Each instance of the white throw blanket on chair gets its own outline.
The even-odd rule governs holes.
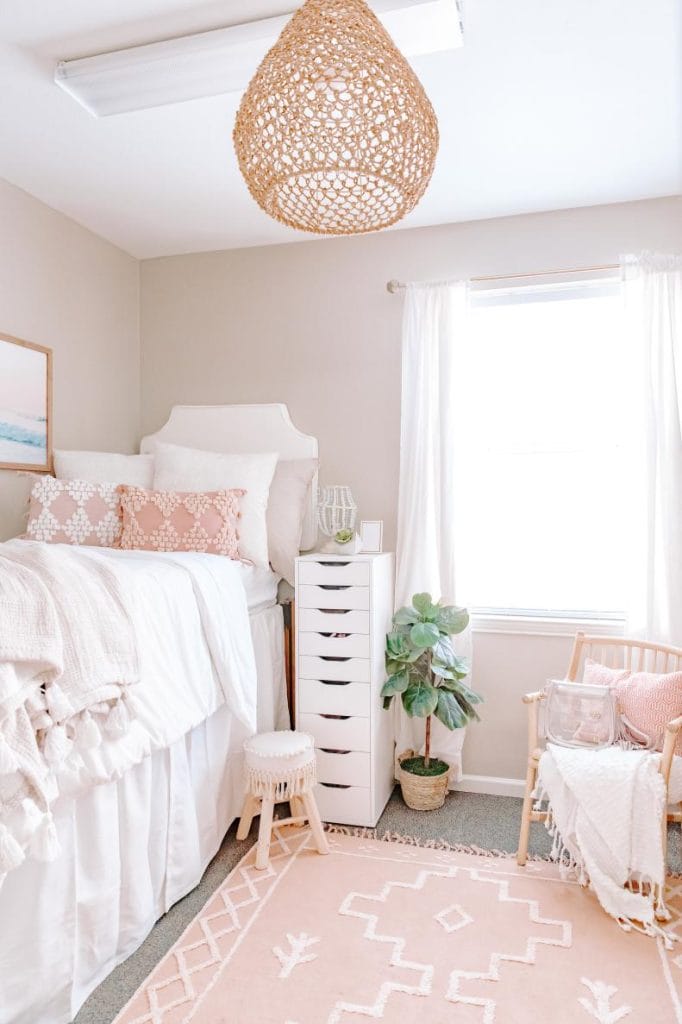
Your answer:
[[[665,783],[659,771],[660,753],[626,750],[613,746],[598,751],[560,747],[550,743],[540,759],[536,800],[547,800],[549,814],[547,826],[554,839],[552,855],[578,871],[582,882],[591,884],[602,907],[627,930],[633,927],[652,935],[663,933],[655,921],[670,919],[664,903],[665,869],[662,838],[662,822],[665,811]],[[682,776],[677,758],[670,781],[670,802],[682,799]]]

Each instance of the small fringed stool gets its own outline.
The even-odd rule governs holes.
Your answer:
[[[237,835],[238,841],[247,838],[254,815],[260,814],[260,820],[256,862],[256,869],[268,868],[274,809],[276,803],[289,801],[292,813],[290,817],[277,820],[276,825],[309,823],[319,854],[327,854],[329,849],[313,793],[316,777],[314,741],[310,735],[293,731],[280,731],[256,735],[244,743],[245,762],[246,794]]]

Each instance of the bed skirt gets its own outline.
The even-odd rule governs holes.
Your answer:
[[[53,809],[63,853],[48,865],[29,860],[7,877],[0,891],[0,1024],[69,1024],[93,989],[142,943],[159,917],[196,886],[233,820],[240,813],[243,790],[241,747],[247,731],[224,706],[168,749],[156,751],[116,781],[94,787],[77,798],[58,801]],[[251,618],[258,673],[258,730],[287,727],[281,608],[275,606]]]

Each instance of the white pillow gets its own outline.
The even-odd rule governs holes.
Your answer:
[[[203,451],[159,442],[154,448],[155,466],[153,484],[154,490],[164,490],[197,492],[223,489],[242,488],[247,492],[240,501],[241,514],[239,525],[239,551],[242,558],[267,569],[269,563],[266,513],[270,488],[278,458],[277,453],[255,454],[227,454]]]
[[[302,530],[306,513],[310,505],[309,493],[311,484],[318,465],[318,459],[302,459],[298,460],[279,460],[271,486],[267,514],[268,542],[270,562],[274,571],[294,586],[294,560],[299,555]]]
[[[92,483],[104,483],[125,484],[150,489],[152,485],[154,470],[154,456],[141,454],[133,455],[93,451],[76,451],[54,450],[54,470],[56,478],[64,480],[82,480]]]

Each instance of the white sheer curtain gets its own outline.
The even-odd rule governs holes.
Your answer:
[[[628,633],[682,646],[682,256],[644,254],[622,258],[626,312],[634,370],[633,439],[636,456],[631,480],[624,487],[623,500],[634,502],[631,587],[628,614]]]
[[[467,285],[463,281],[449,284],[411,285],[407,287],[403,319],[402,358],[401,443],[397,552],[396,608],[409,603],[413,594],[425,591],[452,604],[461,599],[455,588],[455,549],[454,526],[456,496],[454,407],[458,346],[464,343],[467,314]],[[461,752],[465,730],[449,732],[434,718],[432,734],[432,753],[452,765],[451,784],[461,779]],[[419,750],[423,746],[424,720],[408,719],[397,700],[396,737],[398,755],[408,748]],[[454,639],[458,652],[468,658],[471,653],[470,633]]]

